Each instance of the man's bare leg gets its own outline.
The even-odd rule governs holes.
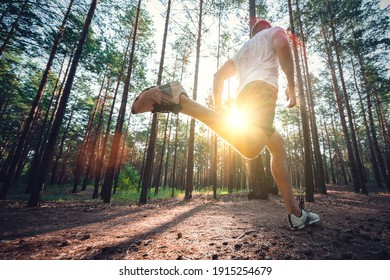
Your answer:
[[[235,148],[240,154],[249,159],[257,157],[268,141],[268,137],[261,128],[254,127],[238,127],[232,128],[229,124],[228,118],[222,114],[203,106],[183,95],[181,97],[180,103],[183,107],[181,112],[202,122],[210,128]]]
[[[298,203],[293,194],[291,181],[288,170],[287,161],[287,155],[283,138],[279,133],[275,131],[270,137],[267,146],[271,154],[271,168],[274,179],[280,191],[286,207],[288,214],[293,214],[298,217],[300,217],[301,213]]]
[[[287,165],[287,156],[283,139],[279,133],[275,132],[269,137],[261,128],[251,125],[240,127],[231,127],[228,121],[228,117],[213,110],[207,108],[192,100],[186,95],[184,90],[180,84],[175,81],[162,87],[155,87],[144,90],[137,98],[132,106],[132,113],[137,114],[145,112],[165,112],[169,111],[177,113],[181,112],[202,122],[212,129],[229,143],[234,148],[245,157],[252,159],[257,157],[266,144],[271,153],[271,167],[274,178],[281,192],[288,213],[290,228],[295,229],[301,229],[308,225],[319,222],[320,218],[317,214],[300,209],[293,195],[291,182],[289,176]]]
[[[180,104],[183,106],[182,113],[190,116],[201,121],[229,143],[239,152],[245,157],[252,159],[258,156],[266,144],[271,154],[271,169],[276,183],[282,195],[288,214],[293,214],[299,217],[302,213],[295,198],[292,191],[292,187],[287,165],[287,156],[284,141],[282,137],[278,132],[274,132],[269,139],[262,129],[254,127],[246,128],[239,131],[233,130],[228,124],[228,119],[223,115],[201,105],[183,95]]]

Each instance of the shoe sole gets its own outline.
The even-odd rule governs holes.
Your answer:
[[[154,88],[158,90],[157,87],[151,87],[142,91],[138,96],[133,103],[132,108],[131,110],[132,114],[138,114],[147,112],[151,112],[153,109],[153,103],[156,102],[155,99],[158,98],[158,94],[156,94],[153,90]],[[146,109],[140,110],[142,107],[149,105]],[[146,103],[151,103],[149,104],[144,104]]]
[[[299,230],[304,229],[307,225],[311,225],[316,224],[320,222],[320,218],[318,218],[318,219],[307,222],[306,222],[303,224],[299,226],[293,227],[290,226],[289,228],[292,230]]]
[[[136,114],[155,111],[154,105],[158,105],[163,102],[164,98],[161,96],[166,95],[164,96],[168,97],[168,102],[172,102],[177,106],[171,111],[177,114],[182,108],[180,105],[173,102],[173,92],[176,91],[180,91],[179,98],[183,95],[188,96],[186,92],[183,88],[179,82],[174,81],[170,83],[158,86],[150,87],[142,91],[133,103],[131,110],[132,114]],[[146,106],[146,110],[145,108],[141,110],[139,109]]]

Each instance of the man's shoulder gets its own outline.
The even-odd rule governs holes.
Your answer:
[[[270,33],[269,34],[272,39],[283,38],[287,38],[287,34],[285,30],[285,29],[282,28],[278,26],[273,26],[275,27],[271,27],[269,30]]]
[[[269,31],[272,33],[280,33],[278,32],[282,33],[286,33],[284,29],[282,27],[278,26],[274,26],[270,28],[269,27]]]

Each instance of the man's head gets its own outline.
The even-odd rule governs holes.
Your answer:
[[[271,27],[271,24],[267,21],[263,19],[259,19],[253,26],[251,30],[251,37],[255,36],[257,33],[263,30]]]

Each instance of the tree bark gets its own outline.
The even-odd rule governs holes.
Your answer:
[[[85,134],[84,139],[77,157],[75,166],[74,171],[74,177],[73,188],[72,193],[76,193],[78,191],[78,187],[84,172],[87,165],[85,163],[89,160],[85,158],[88,157],[88,153],[90,148],[91,135],[93,126],[96,116],[99,102],[104,85],[105,84],[106,74],[104,74],[103,78],[97,99],[96,98],[96,103],[92,112],[92,114],[88,123]]]
[[[296,4],[298,16],[298,21],[301,38],[302,47],[303,55],[302,59],[305,70],[306,76],[307,92],[310,121],[313,147],[313,152],[314,158],[317,168],[316,177],[316,181],[318,189],[321,194],[327,194],[325,182],[324,166],[321,154],[320,146],[319,142],[318,131],[316,121],[316,116],[314,108],[315,105],[314,102],[310,74],[307,57],[306,48],[306,42],[303,30],[301,19],[301,15],[299,6],[299,2],[300,1],[296,0]]]
[[[128,94],[132,72],[133,63],[134,59],[135,47],[139,21],[141,6],[141,0],[139,0],[137,10],[137,15],[136,17],[133,35],[133,39],[127,74],[122,96],[121,106],[120,107],[115,130],[114,137],[112,145],[107,169],[102,188],[102,197],[104,203],[110,203],[114,177],[120,148],[120,141],[121,143],[123,125],[125,117],[126,110],[128,98]]]
[[[363,59],[361,53],[356,49],[356,54],[358,58],[359,65],[361,69],[363,79],[363,83],[365,87],[366,91],[366,98],[368,115],[368,119],[370,127],[372,143],[373,147],[379,167],[386,186],[386,190],[390,191],[390,176],[387,172],[379,145],[377,137],[372,108],[373,107],[371,98],[372,92],[371,88],[369,85],[366,75],[366,70],[364,66]]]
[[[145,204],[147,201],[147,194],[151,183],[153,171],[153,166],[155,150],[157,140],[158,126],[158,121],[157,114],[153,114],[152,122],[147,152],[145,163],[142,173],[143,174],[142,179],[142,187],[139,202],[141,204]],[[168,1],[167,10],[163,39],[158,76],[157,79],[157,85],[161,85],[164,62],[165,56],[165,52],[168,30],[169,23],[170,17],[171,4],[171,0]]]
[[[303,84],[300,66],[299,57],[296,40],[293,38],[293,50],[295,62],[295,66],[298,83],[298,87],[299,95],[300,106],[299,106],[302,124],[304,147],[304,156],[305,174],[306,196],[306,200],[309,202],[314,202],[314,184],[313,177],[312,156],[311,145],[310,130],[308,118],[307,113],[307,108],[304,93]],[[290,26],[292,34],[295,34],[295,29],[294,25],[292,8],[291,4],[291,0],[288,1],[290,21]]]
[[[161,179],[162,173],[163,163],[166,146],[167,138],[168,127],[170,114],[167,114],[165,127],[164,129],[164,133],[163,142],[161,150],[160,160],[155,178],[154,184],[153,184],[155,188],[155,194],[158,194],[159,187],[161,183]]]
[[[117,96],[122,79],[122,76],[125,68],[127,57],[128,52],[130,45],[132,37],[132,31],[131,29],[129,36],[126,48],[124,54],[120,70],[118,76],[115,90],[108,119],[105,134],[103,141],[102,148],[97,164],[96,174],[94,182],[94,192],[92,198],[97,199],[99,195],[99,187],[103,173],[104,161],[106,154],[107,149],[108,141],[110,134],[111,127],[112,121],[112,117],[114,112]]]
[[[359,192],[359,183],[355,158],[352,147],[349,133],[343,106],[340,93],[333,60],[332,52],[330,48],[330,44],[327,33],[323,25],[322,28],[322,32],[324,37],[325,49],[326,54],[328,59],[328,64],[331,76],[333,89],[334,93],[334,97],[337,105],[338,111],[340,115],[340,119],[345,140],[347,148],[348,157],[349,163],[349,169],[350,167],[355,192]]]
[[[22,159],[22,154],[25,147],[28,135],[32,127],[33,121],[38,109],[38,106],[42,98],[46,84],[48,76],[58,48],[60,42],[62,37],[65,25],[70,13],[74,0],[72,0],[69,5],[68,8],[56,37],[45,69],[40,83],[38,91],[34,99],[28,116],[25,122],[20,136],[17,141],[18,141],[16,149],[9,167],[8,172],[5,178],[2,189],[0,193],[0,200],[6,199],[7,194],[10,187],[15,177],[19,160]],[[15,27],[22,13],[26,7],[29,1],[26,0],[20,13],[15,23]],[[2,53],[7,42],[7,39],[3,45],[0,51],[0,57]]]
[[[351,57],[351,62],[354,80],[355,88],[357,93],[359,97],[359,102],[361,109],[361,114],[363,118],[363,123],[365,128],[365,132],[369,150],[370,154],[370,159],[374,175],[375,180],[378,188],[381,189],[382,187],[382,180],[381,175],[377,161],[373,143],[370,133],[370,131],[366,115],[366,109],[363,103],[362,93],[361,92],[358,85],[355,68],[353,61]]]
[[[193,186],[194,166],[194,157],[195,135],[195,120],[191,118],[190,127],[190,132],[188,146],[187,170],[186,186],[185,193],[185,199],[192,199]],[[200,52],[202,32],[203,5],[203,0],[199,0],[199,7],[198,30],[197,37],[196,54],[194,84],[193,91],[193,95],[192,97],[196,102],[197,98],[198,78],[199,74]]]
[[[165,164],[164,175],[163,185],[164,189],[167,185],[168,187],[168,174],[170,155],[171,138],[171,134],[173,122],[173,116],[171,116],[170,119],[170,121],[167,142],[167,148]]]
[[[90,6],[84,25],[79,42],[77,46],[72,64],[70,69],[68,78],[66,83],[64,89],[59,106],[50,134],[47,145],[44,152],[38,178],[33,190],[29,199],[28,206],[38,206],[40,202],[43,191],[45,178],[47,174],[48,167],[52,159],[57,139],[59,132],[65,113],[66,107],[70,94],[78,65],[86,39],[98,1],[97,0],[93,0]]]
[[[344,102],[346,110],[351,133],[350,132],[350,137],[352,145],[351,151],[355,153],[355,160],[357,171],[358,176],[354,182],[358,184],[354,187],[356,191],[366,194],[368,193],[363,175],[364,174],[363,167],[360,159],[360,155],[355,134],[355,130],[350,106],[348,98],[347,91],[344,78],[343,69],[340,56],[340,51],[335,29],[332,16],[329,5],[328,6],[328,14],[331,31],[332,38],[335,46],[335,51],[336,59],[338,67],[340,80],[342,88],[342,92],[344,96]]]
[[[100,111],[97,122],[97,126],[95,130],[91,135],[91,144],[89,148],[90,152],[88,157],[89,159],[87,163],[86,170],[83,182],[82,190],[85,191],[90,180],[91,174],[96,170],[98,163],[99,157],[98,140],[100,139],[101,131],[102,126],[104,117],[105,105],[108,95],[108,89],[110,85],[110,79],[108,78],[106,91],[104,95],[103,100],[97,101],[97,105],[100,106]],[[95,188],[94,191],[95,194]]]

